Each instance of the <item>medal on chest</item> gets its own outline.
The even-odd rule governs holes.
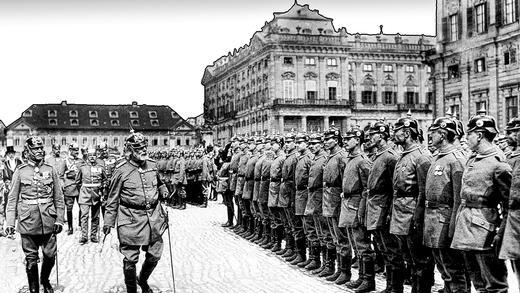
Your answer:
[[[443,173],[443,167],[438,165],[437,165],[434,170],[434,175],[439,176],[441,176]]]

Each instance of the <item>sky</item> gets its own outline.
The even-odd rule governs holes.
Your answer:
[[[273,12],[287,11],[293,4],[295,0],[264,0],[260,1],[240,0],[193,0],[187,1],[143,0],[0,0],[0,119],[7,125],[17,119],[26,108],[35,103],[59,103],[65,99],[69,103],[125,104],[136,101],[140,104],[169,105],[185,119],[203,112],[203,87],[200,83],[206,66],[210,65],[218,58],[249,42],[251,36],[273,17]],[[307,4],[325,16],[334,19],[334,28],[346,27],[349,33],[379,33],[379,25],[384,25],[384,33],[418,34],[435,35],[435,0],[298,0],[298,4]]]

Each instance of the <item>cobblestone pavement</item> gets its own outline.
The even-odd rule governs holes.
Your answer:
[[[310,275],[304,270],[291,267],[279,257],[245,240],[220,226],[225,220],[225,206],[211,201],[207,209],[190,206],[183,211],[169,209],[176,292],[298,292],[352,292],[343,286],[338,286]],[[85,245],[78,245],[79,231],[72,236],[62,233],[58,236],[59,258],[59,282],[60,286],[56,292],[65,293],[73,293],[125,292],[122,271],[122,257],[118,250],[117,236],[113,232],[109,235],[102,250],[100,244],[89,243]],[[19,235],[13,240],[0,237],[0,292],[26,292],[26,278]],[[173,287],[168,250],[167,233],[165,233],[165,248],[163,256],[149,282],[156,292],[173,292]],[[377,282],[378,291],[383,289],[385,284],[382,277],[378,275]],[[51,275],[51,282],[56,284],[56,268]],[[436,288],[440,287],[440,276],[436,274]],[[357,276],[357,271],[353,269],[353,278]],[[514,284],[511,276],[509,284]],[[406,285],[406,292],[410,291]]]

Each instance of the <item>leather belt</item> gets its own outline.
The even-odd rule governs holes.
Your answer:
[[[324,182],[323,185],[325,187],[332,188],[336,187],[334,188],[343,188],[341,187],[343,186],[339,185],[340,186],[336,185],[330,183]]]
[[[270,177],[266,176],[262,176],[261,179],[261,181],[269,181],[270,179]]]
[[[442,203],[431,201],[426,200],[425,203],[425,207],[433,209],[444,207],[442,208],[450,208],[452,207],[448,204]]]
[[[259,182],[262,180],[259,178],[255,178],[254,180],[255,182]]]
[[[397,191],[395,197],[400,198],[406,198],[408,197],[413,198],[417,198],[418,196],[418,194],[417,193],[413,194],[415,193],[409,193],[401,191]]]
[[[461,202],[461,206],[471,208],[478,208],[476,209],[485,208],[490,208],[490,205],[488,201],[468,201],[464,199],[462,199]]]
[[[140,205],[133,204],[124,202],[120,202],[120,206],[121,205],[128,208],[138,210],[144,210],[155,209],[158,203],[158,201],[156,201],[156,202],[152,204]]]
[[[281,179],[279,178],[272,178],[271,177],[270,182],[281,182]]]
[[[25,199],[21,201],[25,204],[32,205],[36,205],[40,204],[49,203],[53,201],[53,198],[40,198],[36,199]]]
[[[324,189],[321,187],[309,187],[309,192],[313,192]]]
[[[82,184],[82,186],[87,187],[101,187],[101,184],[99,183],[85,183],[87,184]]]
[[[245,177],[245,175],[238,174],[237,177],[241,178]]]

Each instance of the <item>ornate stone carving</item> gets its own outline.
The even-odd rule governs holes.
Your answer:
[[[331,73],[326,74],[326,79],[329,80],[337,80],[341,77],[340,76],[339,74],[334,72],[329,72]]]
[[[315,79],[319,76],[316,73],[312,72],[308,71],[310,72],[305,73],[304,76],[305,79]]]
[[[282,79],[294,79],[296,75],[295,74],[295,73],[289,71],[287,72],[286,72],[281,75],[282,77]]]

